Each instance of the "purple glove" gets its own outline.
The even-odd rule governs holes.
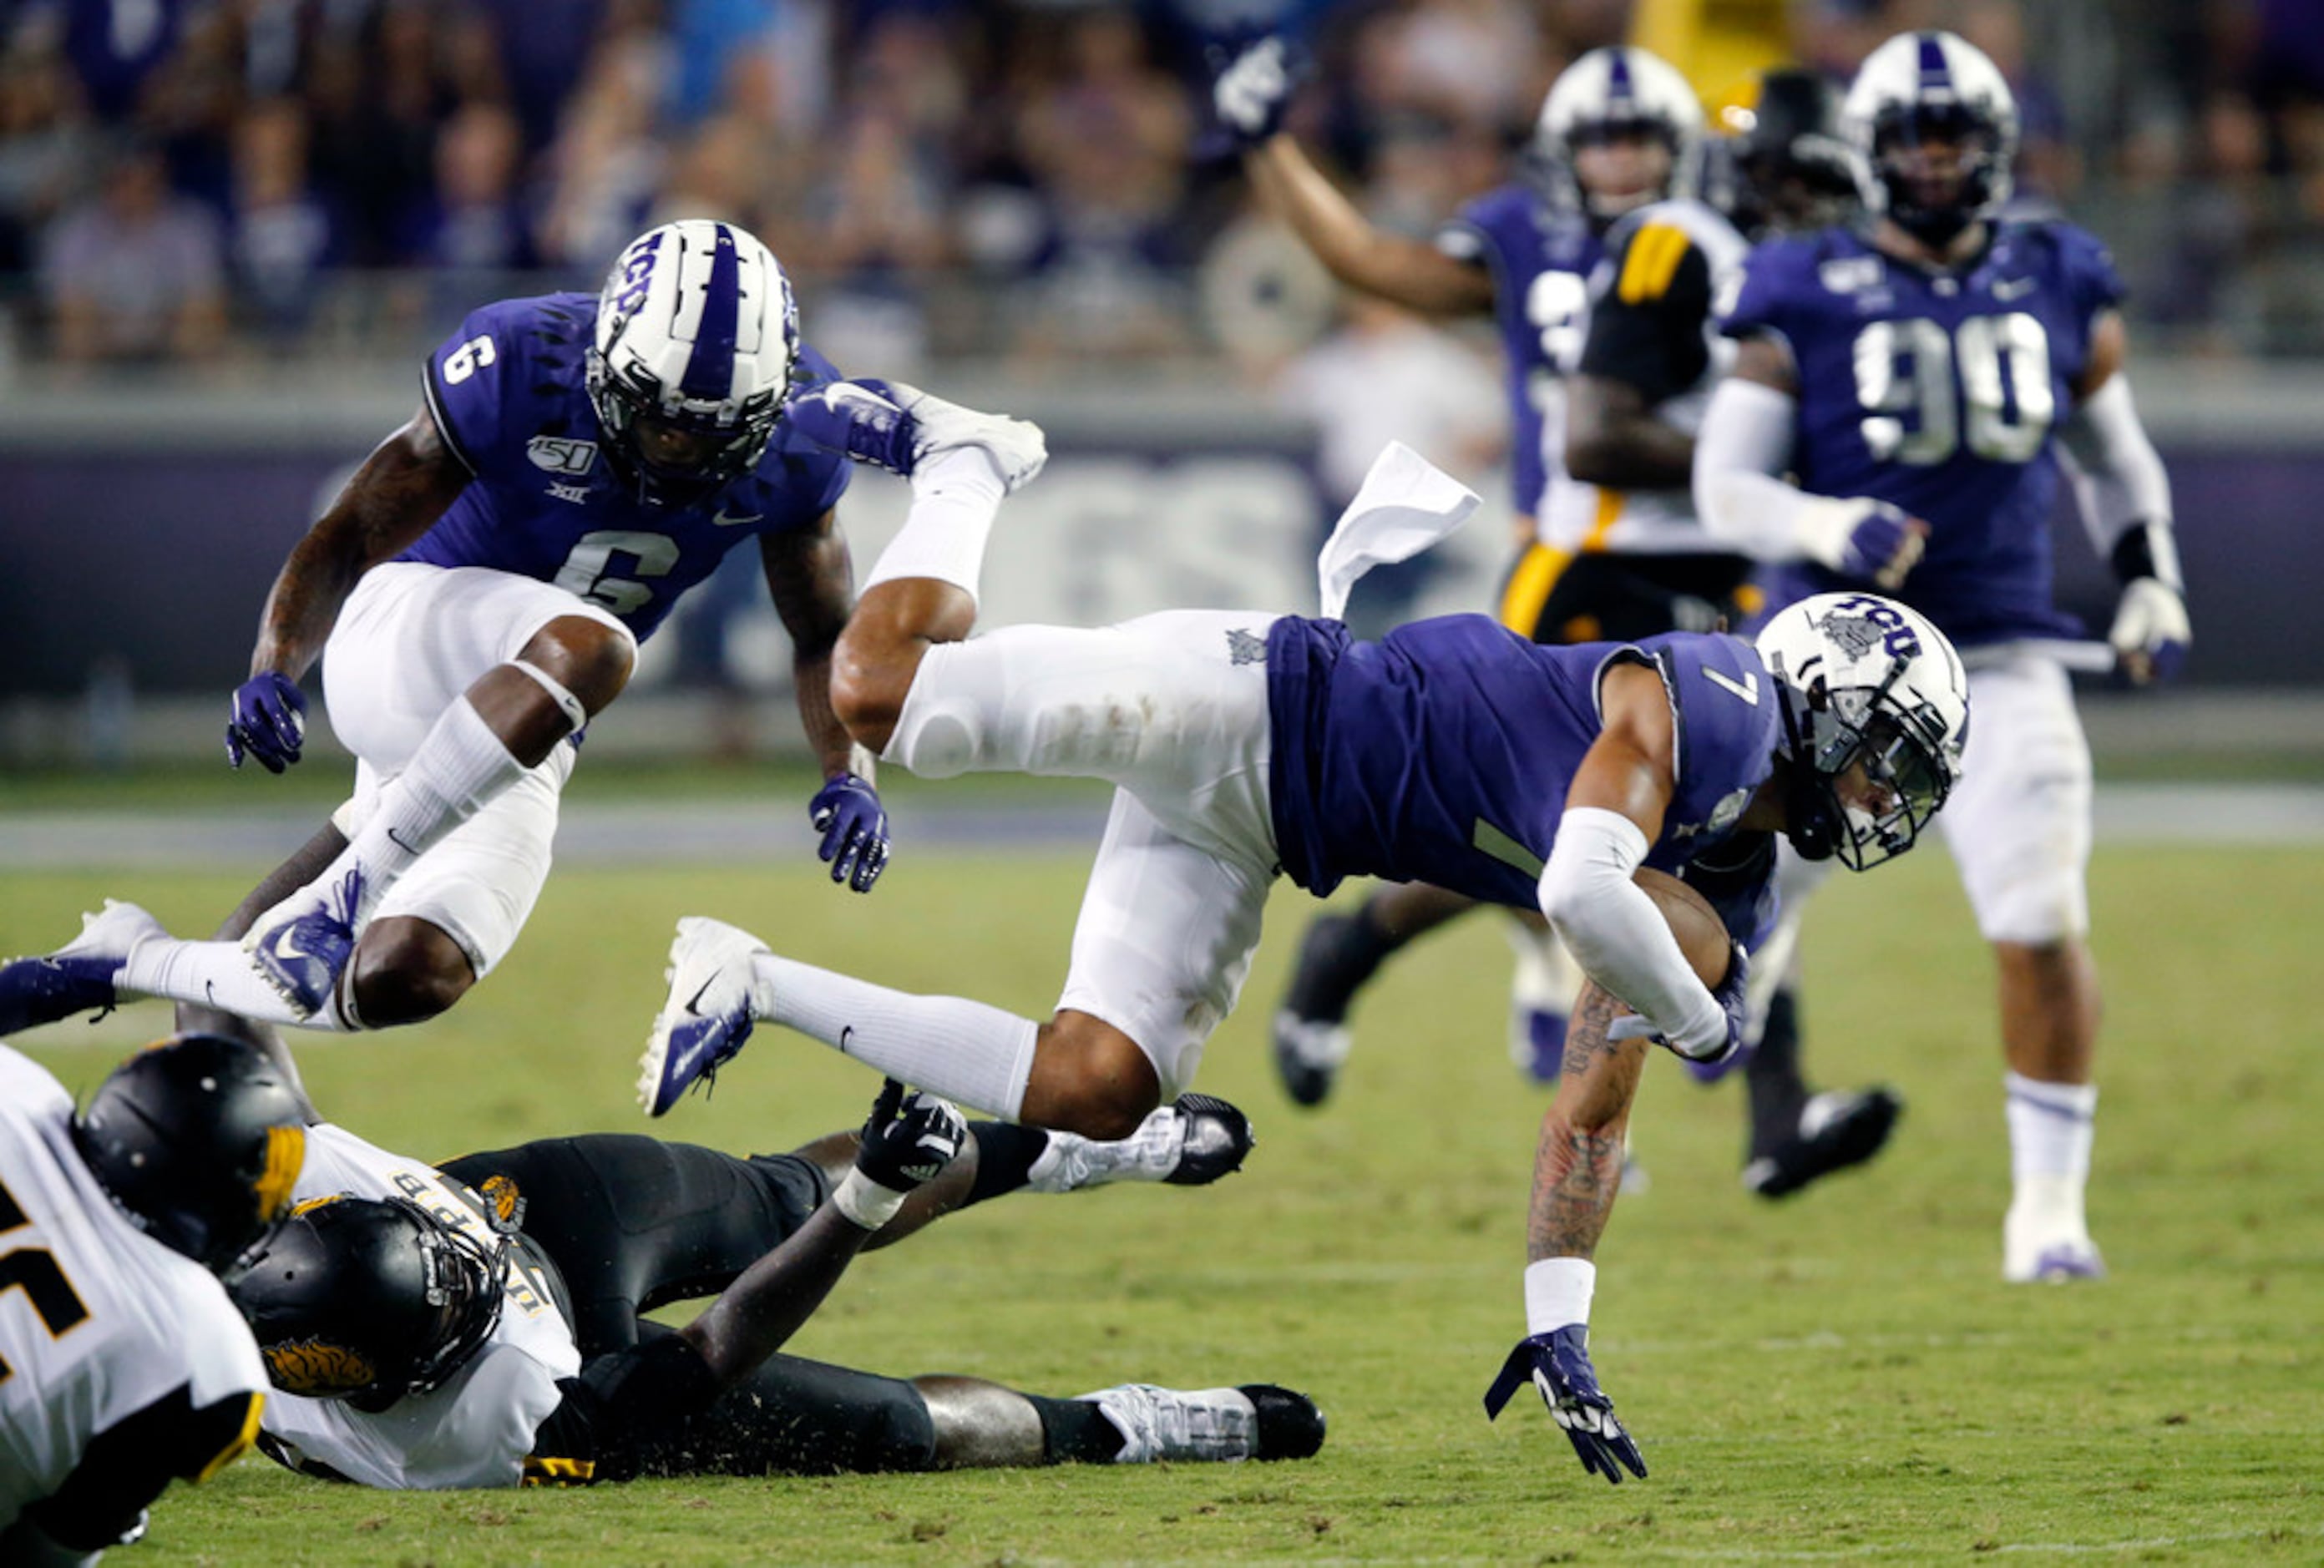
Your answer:
[[[1891,503],[1873,503],[1873,510],[1851,530],[1839,569],[1842,575],[1870,583],[1884,591],[1895,591],[1923,555],[1927,529]]]
[[[858,892],[867,892],[883,871],[890,855],[890,835],[886,815],[873,784],[849,771],[829,780],[809,802],[812,827],[824,835],[819,849],[819,858],[831,864],[831,879]]]
[[[867,379],[830,382],[794,400],[784,414],[790,428],[818,446],[908,478],[912,474],[921,441],[917,421],[902,406],[903,398],[884,381]]]
[[[256,759],[270,773],[280,775],[300,760],[306,702],[298,686],[278,671],[268,671],[246,680],[234,694],[225,742],[231,767],[240,768],[246,754]]]
[[[1496,1418],[1517,1388],[1529,1379],[1539,1390],[1553,1419],[1566,1434],[1586,1470],[1618,1485],[1622,1478],[1617,1461],[1642,1480],[1648,1473],[1639,1448],[1613,1413],[1611,1399],[1601,1391],[1586,1349],[1587,1325],[1577,1324],[1526,1338],[1513,1349],[1483,1399],[1489,1419]]]

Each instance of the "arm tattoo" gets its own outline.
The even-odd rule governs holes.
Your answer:
[[[1645,1058],[1645,1041],[1608,1042],[1605,1033],[1611,1021],[1629,1010],[1593,982],[1583,989],[1570,1028],[1557,1097],[1544,1117],[1537,1148],[1527,1231],[1528,1261],[1555,1257],[1591,1258],[1605,1226],[1619,1185],[1628,1111]]]

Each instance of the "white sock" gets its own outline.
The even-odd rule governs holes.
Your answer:
[[[901,529],[881,554],[862,585],[863,591],[886,581],[902,578],[934,578],[959,586],[975,599],[991,527],[1006,490],[993,459],[980,447],[964,447],[930,457],[910,479],[915,498]]]
[[[311,1017],[301,1016],[253,968],[249,955],[237,941],[194,941],[171,938],[143,941],[134,945],[123,966],[116,985],[145,995],[204,1005],[254,1021],[342,1033],[347,1026],[337,1016],[337,1008],[327,1005]]]
[[[309,887],[330,896],[349,871],[360,866],[364,873],[363,905],[356,914],[360,925],[385,890],[426,851],[521,779],[526,770],[464,695],[441,714],[403,771],[383,788],[376,807],[339,855]]]
[[[2080,1211],[2089,1166],[2098,1091],[2095,1086],[2038,1082],[2013,1072],[2006,1075],[2006,1116],[2011,1137],[2016,1204],[2032,1207]]]
[[[1019,1114],[1032,1065],[1038,1028],[1030,1020],[967,999],[911,995],[764,953],[752,956],[752,1016],[795,1028],[889,1075],[983,1113],[1013,1121]]]

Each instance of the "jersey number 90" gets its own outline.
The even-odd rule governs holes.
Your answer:
[[[1951,335],[1937,321],[1921,318],[1872,322],[1854,342],[1853,361],[1864,438],[1875,459],[1919,466],[1941,465],[1964,446],[1978,457],[2006,464],[2029,463],[2041,449],[2056,413],[2046,331],[2038,318],[2025,312],[1966,318]],[[1965,421],[1956,411],[1956,367]],[[1906,415],[1917,416],[1914,428],[1906,429]]]

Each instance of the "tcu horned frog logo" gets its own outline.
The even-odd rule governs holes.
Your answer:
[[[1916,656],[1923,651],[1918,636],[1897,608],[1877,598],[1860,595],[1841,602],[1811,625],[1839,646],[1851,660],[1861,659],[1878,647],[1892,656]]]

